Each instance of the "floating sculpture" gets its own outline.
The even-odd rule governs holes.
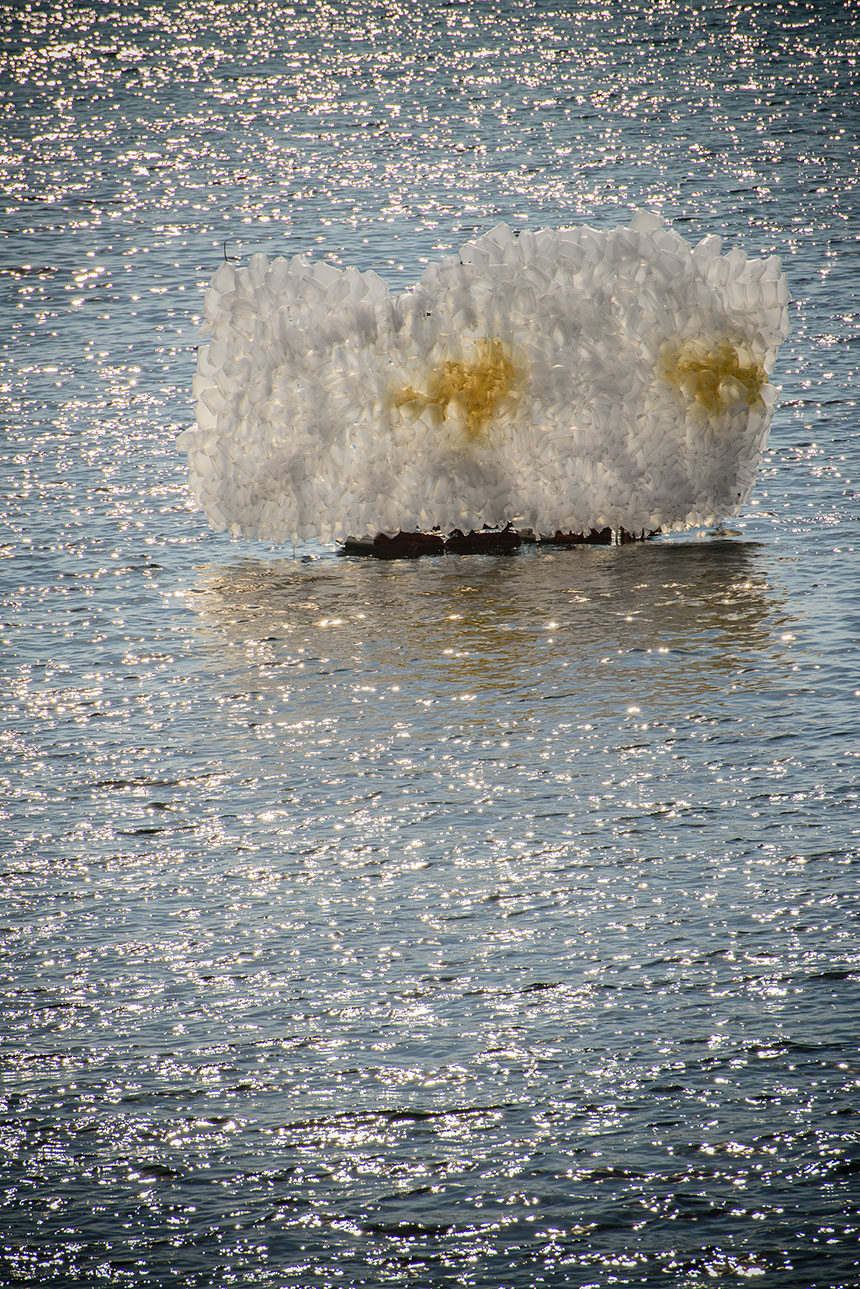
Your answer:
[[[694,248],[658,219],[643,212],[625,226],[601,232],[587,227],[514,234],[504,223],[426,270],[415,287],[395,296],[377,274],[295,258],[222,263],[209,286],[195,385],[197,426],[179,436],[189,460],[192,494],[215,528],[272,542],[329,541],[380,534],[525,529],[539,535],[637,534],[711,524],[738,511],[749,495],[767,438],[775,396],[769,378],[779,345],[787,334],[787,286],[777,257],[750,261],[737,249],[723,256],[721,238],[707,237]]]

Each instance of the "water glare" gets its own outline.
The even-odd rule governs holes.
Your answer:
[[[102,5],[36,1],[6,8],[0,45],[2,528],[2,931],[0,1283],[369,1289],[374,1286],[764,1286],[782,1289],[854,1289],[858,1281],[858,673],[857,462],[858,41],[853,3],[512,3],[313,0],[300,5],[118,0]],[[294,551],[214,536],[191,506],[176,437],[193,419],[191,386],[205,286],[224,256],[297,254],[377,272],[398,292],[432,262],[504,219],[512,228],[627,222],[636,206],[654,210],[692,242],[713,233],[752,256],[783,255],[792,291],[792,329],[774,376],[783,389],[759,483],[733,529],[635,545],[374,563],[311,544]]]

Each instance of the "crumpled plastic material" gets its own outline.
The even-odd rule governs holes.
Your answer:
[[[749,259],[738,249],[723,255],[721,238],[707,237],[694,247],[655,216],[641,212],[626,226],[603,231],[585,227],[514,232],[503,223],[425,270],[415,287],[395,295],[377,274],[296,257],[221,263],[208,288],[195,382],[196,426],[179,436],[189,461],[191,493],[215,529],[275,543],[344,540],[348,535],[517,526],[542,534],[610,529],[635,534],[713,524],[737,512],[750,494],[768,435],[776,394],[769,379],[780,344],[788,333],[788,289],[779,258]]]

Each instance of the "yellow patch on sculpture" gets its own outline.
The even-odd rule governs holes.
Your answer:
[[[664,344],[662,351],[663,374],[672,386],[683,398],[693,412],[704,418],[718,418],[722,413],[743,403],[750,407],[763,406],[761,391],[769,380],[763,366],[755,358],[745,343],[728,340],[712,341],[694,337],[680,345]]]
[[[507,346],[500,340],[483,339],[476,342],[470,360],[454,359],[442,361],[427,374],[426,393],[409,386],[396,393],[393,398],[394,406],[405,409],[411,404],[417,415],[429,408],[436,409],[443,420],[456,416],[469,440],[478,441],[503,406],[516,394],[519,373]]]

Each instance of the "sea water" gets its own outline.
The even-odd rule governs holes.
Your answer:
[[[857,476],[860,232],[857,6],[851,3],[506,2],[34,3],[4,10],[0,90],[4,212],[0,237],[3,671],[0,1283],[57,1286],[483,1287],[732,1285],[848,1289],[860,1280],[860,993]],[[757,488],[733,526],[639,545],[376,563],[320,546],[273,548],[214,535],[191,505],[177,435],[193,421],[191,386],[204,286],[225,256],[304,254],[377,272],[399,291],[434,261],[502,219],[515,228],[628,222],[633,209],[652,209],[692,241],[714,232],[752,255],[781,254],[792,290],[792,331],[774,375],[783,392]]]

